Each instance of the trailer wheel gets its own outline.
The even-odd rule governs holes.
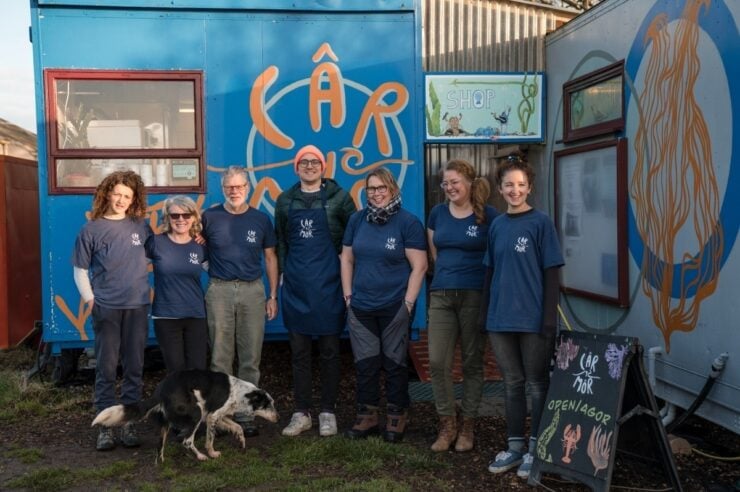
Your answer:
[[[82,349],[63,349],[60,355],[53,358],[54,366],[51,377],[52,381],[55,386],[61,386],[71,381],[77,374],[78,370],[79,358],[83,351]]]

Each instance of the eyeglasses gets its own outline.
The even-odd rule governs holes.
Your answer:
[[[171,219],[178,220],[182,218],[183,219],[187,220],[191,218],[193,214],[189,213],[170,213],[169,216]]]
[[[246,189],[247,185],[248,184],[240,184],[242,185],[224,186],[222,188],[228,192],[233,191],[242,191]]]
[[[461,180],[456,180],[452,181],[448,181],[450,182],[444,181],[440,183],[440,187],[443,189],[445,189],[451,186],[456,186],[460,184]]]
[[[318,159],[313,159],[309,160],[307,159],[303,159],[298,161],[298,165],[303,168],[314,167],[318,167],[321,165],[321,161]]]
[[[367,186],[365,189],[367,195],[369,195],[377,193],[384,193],[388,191],[388,187],[385,185],[375,187],[373,186]]]

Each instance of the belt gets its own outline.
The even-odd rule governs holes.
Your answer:
[[[263,280],[259,278],[252,280],[246,280],[236,279],[228,280],[211,277],[210,281],[216,283],[251,283]]]
[[[433,291],[433,293],[437,293],[439,295],[447,297],[455,297],[463,295],[467,293],[472,292],[479,291],[476,289],[438,289]]]

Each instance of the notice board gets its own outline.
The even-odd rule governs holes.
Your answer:
[[[655,452],[672,482],[675,490],[681,489],[666,436],[655,401],[642,368],[642,349],[637,338],[601,335],[576,332],[568,332],[561,335],[556,346],[556,361],[540,423],[537,446],[530,484],[538,483],[542,472],[551,472],[567,476],[591,486],[595,490],[608,490],[614,465],[620,429],[627,422],[645,425]]]

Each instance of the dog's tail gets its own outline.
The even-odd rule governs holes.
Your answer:
[[[159,397],[155,395],[151,398],[134,404],[121,404],[109,407],[99,413],[92,422],[92,426],[99,425],[106,427],[115,427],[123,425],[127,422],[140,419],[146,416],[149,412],[154,410],[159,406],[161,402]]]

